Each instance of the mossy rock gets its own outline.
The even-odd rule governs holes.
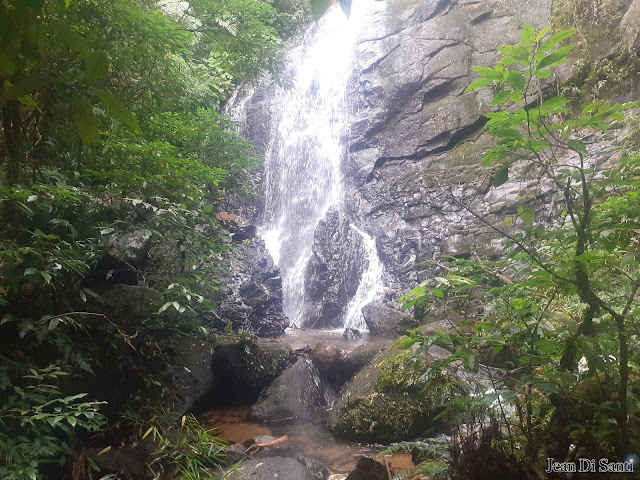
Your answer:
[[[440,347],[432,347],[428,353],[417,360],[412,351],[401,349],[403,341],[401,339],[382,353],[354,377],[341,392],[329,422],[330,431],[338,437],[360,442],[387,443],[415,438],[430,429],[447,428],[446,418],[435,419],[452,399],[463,394],[462,388],[452,382],[453,378],[447,372],[430,379],[422,378],[423,367],[430,362],[445,358],[451,354]],[[414,368],[417,364],[423,365],[418,369]]]

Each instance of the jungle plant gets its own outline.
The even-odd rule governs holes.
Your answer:
[[[192,414],[183,415],[167,410],[154,412],[149,418],[144,418],[139,414],[128,413],[123,417],[137,433],[138,438],[150,442],[153,446],[149,461],[150,468],[154,471],[186,480],[197,480],[214,478],[213,470],[221,465],[224,459],[226,444],[213,436],[211,432],[205,429]]]
[[[471,335],[459,329],[454,335],[417,335],[426,347],[435,342],[449,342],[456,352],[445,364],[462,359],[466,368],[476,372],[483,367],[493,387],[489,402],[494,404],[509,432],[507,440],[520,461],[535,461],[544,439],[563,422],[568,438],[592,452],[614,452],[621,459],[638,440],[628,421],[637,411],[630,388],[630,372],[637,368],[637,360],[630,355],[630,346],[638,341],[629,332],[636,329],[640,311],[637,296],[640,285],[637,232],[640,213],[637,190],[640,185],[640,158],[623,158],[616,166],[601,159],[613,155],[601,145],[610,129],[624,121],[623,111],[635,107],[635,103],[613,105],[597,100],[572,113],[570,100],[561,95],[550,97],[543,81],[551,77],[553,67],[564,62],[573,45],[559,46],[575,32],[567,29],[550,35],[548,26],[538,33],[529,25],[523,27],[519,44],[498,46],[502,59],[493,67],[473,67],[480,77],[468,86],[467,93],[492,84],[494,88],[492,105],[502,109],[486,114],[488,131],[498,141],[484,156],[483,165],[494,168],[493,186],[500,186],[512,176],[534,177],[547,184],[558,203],[555,226],[547,227],[536,223],[536,199],[522,197],[515,216],[506,217],[502,227],[488,221],[457,197],[453,201],[470,212],[485,227],[502,238],[509,253],[505,263],[455,261],[443,266],[444,275],[426,280],[403,298],[406,308],[427,304],[454,307],[472,303],[476,311],[481,297],[486,302],[482,318],[466,316]],[[590,383],[596,394],[583,399],[577,393]],[[501,369],[499,374],[486,369],[487,362]],[[587,364],[578,369],[578,358],[584,358]]]

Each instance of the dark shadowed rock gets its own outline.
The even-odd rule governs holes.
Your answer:
[[[362,338],[362,334],[358,329],[352,328],[346,328],[343,333],[342,337],[347,340],[355,340],[361,338]]]
[[[361,345],[351,351],[342,350],[333,344],[321,343],[317,343],[314,347],[310,355],[311,360],[320,373],[335,389],[339,389],[342,385],[354,375],[372,359],[376,356],[383,347],[379,344],[375,345]]]
[[[241,480],[245,479],[258,480],[272,480],[276,479],[285,480],[315,480],[314,477],[306,466],[292,458],[282,457],[269,457],[267,458],[251,459],[244,462],[233,472],[228,476],[229,480]]]
[[[256,421],[286,422],[301,418],[308,417],[319,411],[331,407],[335,398],[335,393],[328,383],[322,379],[310,360],[300,357],[297,362],[282,373],[260,396],[258,400],[251,408],[251,418]]]
[[[388,480],[389,478],[386,467],[382,464],[368,457],[360,457],[353,471],[347,476],[346,480]]]
[[[343,212],[331,209],[319,223],[314,234],[313,253],[307,268],[305,280],[305,288],[308,293],[307,312],[305,325],[314,328],[340,327],[343,323],[343,317],[346,312],[347,305],[356,293],[364,268],[364,250],[362,242],[362,237],[349,226],[349,221]]]
[[[231,336],[227,337],[219,337],[218,342],[213,350],[211,361],[212,368],[215,374],[216,388],[211,391],[207,397],[209,404],[218,404],[235,400],[250,401],[255,401],[262,390],[266,388],[284,371],[295,361],[295,356],[291,354],[291,349],[288,345],[264,341],[252,342],[236,337]]]
[[[163,303],[162,295],[157,290],[143,286],[119,284],[112,286],[106,290],[100,292],[100,298],[96,300],[101,303],[107,312],[114,311],[127,318],[144,320],[150,315],[155,313],[159,310]]]
[[[228,275],[219,282],[226,287],[211,298],[220,305],[211,315],[210,320],[218,329],[225,329],[229,321],[234,330],[246,330],[262,337],[276,337],[282,335],[289,322],[283,311],[282,298],[282,283],[279,270],[265,247],[264,241],[249,234],[250,226],[236,229],[236,234],[245,241],[234,244],[234,251],[228,259]]]
[[[414,318],[399,311],[380,303],[370,303],[363,308],[362,312],[366,323],[369,330],[372,335],[386,336],[391,337],[397,337],[406,332],[406,330],[417,327],[419,324]]]

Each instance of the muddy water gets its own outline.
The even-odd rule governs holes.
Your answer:
[[[351,443],[334,438],[327,430],[325,420],[321,418],[311,421],[279,426],[252,423],[247,420],[250,405],[237,405],[202,413],[202,418],[207,427],[211,427],[217,430],[217,436],[230,444],[247,442],[261,435],[267,435],[277,437],[288,436],[288,440],[257,452],[253,456],[304,455],[318,460],[329,469],[332,474],[345,474],[352,470],[357,460],[360,455],[373,457],[384,449],[380,446]],[[411,455],[407,454],[386,456],[387,462],[393,470],[408,468],[412,466]]]
[[[202,413],[201,418],[207,427],[215,428],[217,437],[231,444],[238,443],[249,445],[251,440],[261,435],[279,437],[287,435],[288,439],[282,443],[259,450],[253,456],[303,455],[319,460],[333,475],[334,480],[345,478],[345,474],[352,470],[359,456],[373,457],[383,450],[382,446],[352,443],[334,438],[328,431],[326,423],[326,414],[318,414],[315,418],[286,425],[276,425],[250,422],[248,419],[250,404],[242,404],[218,408]],[[389,343],[387,339],[370,338],[366,332],[361,339],[347,341],[342,338],[342,331],[311,331],[295,330],[275,342],[288,344],[294,349],[310,347],[322,342],[331,343],[344,350],[351,350],[362,344],[378,343],[382,347]],[[392,456],[380,457],[380,461],[386,460],[391,470],[395,471],[412,467],[411,456],[407,454],[397,454]]]

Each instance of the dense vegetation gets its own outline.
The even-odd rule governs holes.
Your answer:
[[[469,92],[492,84],[494,113],[486,114],[488,131],[498,142],[484,156],[484,165],[494,168],[493,186],[500,186],[510,178],[538,179],[552,195],[541,204],[532,196],[521,196],[516,215],[505,216],[498,222],[490,222],[474,211],[472,200],[459,198],[443,189],[443,194],[473,214],[484,227],[503,240],[508,258],[498,262],[445,258],[440,265],[440,275],[428,279],[404,297],[405,307],[414,307],[420,316],[431,309],[451,320],[452,333],[415,331],[408,345],[420,344],[419,353],[436,344],[456,352],[449,359],[429,366],[428,374],[457,366],[484,377],[485,393],[476,398],[458,399],[449,406],[467,426],[459,431],[452,452],[450,474],[455,478],[489,478],[499,471],[504,478],[542,478],[549,457],[560,463],[580,458],[616,461],[638,460],[633,455],[640,447],[638,327],[640,318],[639,225],[640,158],[634,137],[611,133],[623,126],[629,133],[638,130],[631,115],[625,118],[624,111],[637,107],[635,103],[611,105],[602,101],[585,102],[552,93],[545,81],[575,46],[561,46],[576,30],[564,30],[550,35],[548,27],[537,33],[531,26],[524,26],[520,44],[499,46],[501,60],[493,67],[474,67],[480,77],[467,88]],[[607,471],[594,471],[594,478],[607,478]]]
[[[307,21],[307,4],[293,0],[195,0],[188,2],[57,0],[0,0],[0,459],[1,479],[32,479],[53,476],[86,437],[86,431],[117,422],[125,407],[139,411],[161,393],[154,375],[164,363],[157,342],[176,331],[193,332],[202,326],[202,315],[211,305],[206,296],[215,288],[216,269],[225,247],[214,212],[229,196],[251,192],[250,168],[258,161],[250,145],[235,133],[233,123],[217,112],[237,83],[281,68],[280,43]],[[204,473],[198,461],[217,462],[218,445],[188,419],[156,414],[152,438],[163,466],[190,479]],[[100,296],[114,279],[152,294],[149,286],[162,293],[159,307],[126,315]],[[100,467],[83,455],[73,465],[74,479]],[[182,429],[180,436],[191,441],[190,456],[172,438],[171,428]],[[132,433],[141,427],[140,418],[124,420]],[[199,444],[210,455],[196,453]]]

